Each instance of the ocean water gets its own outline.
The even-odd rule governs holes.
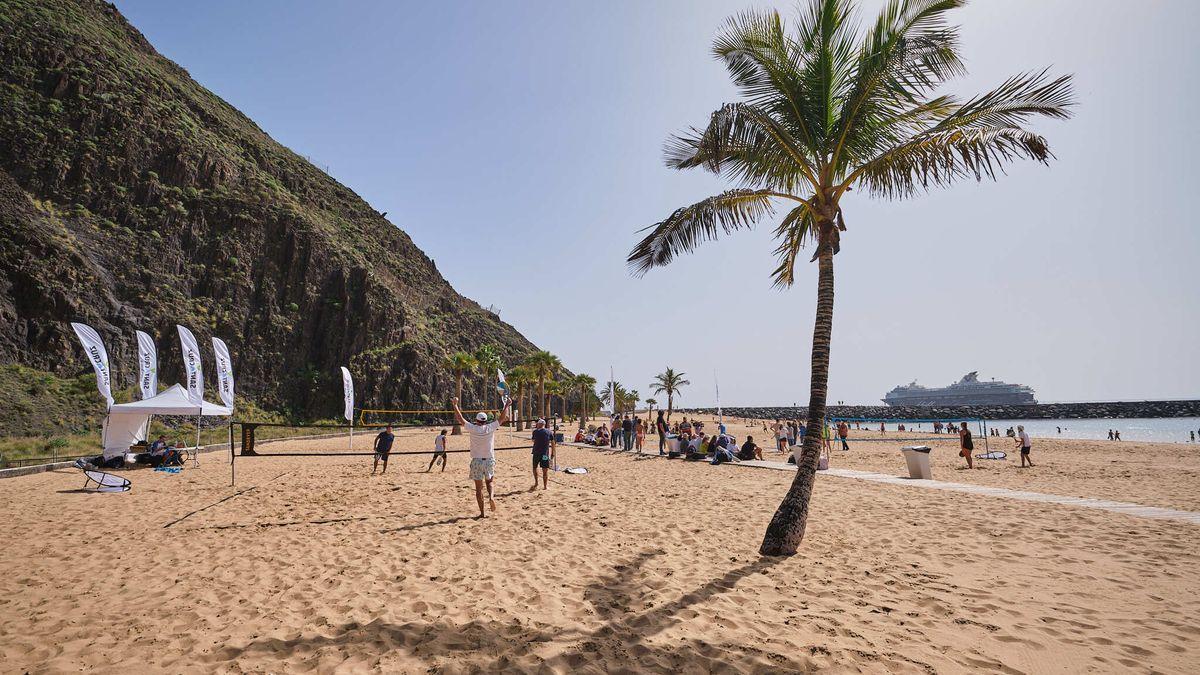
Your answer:
[[[1122,441],[1175,442],[1189,442],[1189,432],[1195,432],[1200,441],[1200,417],[1182,417],[1178,418],[1129,418],[1002,420],[987,420],[988,428],[997,428],[1003,435],[1009,426],[1015,429],[1018,424],[1024,425],[1027,433],[1033,438],[1058,438],[1107,440],[1109,430],[1119,430]]]

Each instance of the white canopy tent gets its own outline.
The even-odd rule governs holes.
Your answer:
[[[183,386],[177,384],[150,398],[111,406],[104,425],[104,458],[109,458],[118,456],[128,451],[129,447],[137,442],[147,440],[151,415],[175,415],[195,417],[230,416],[234,412],[231,408],[204,401],[201,406],[192,402]]]

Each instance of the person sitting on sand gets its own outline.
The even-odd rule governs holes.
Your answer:
[[[713,448],[712,455],[712,464],[718,464],[732,462],[736,462],[737,461],[732,452],[727,447],[718,445],[715,441],[712,444]],[[714,437],[717,438],[724,438],[723,436],[721,437]]]
[[[609,443],[609,433],[605,424],[601,424],[597,430],[595,437],[594,444],[598,446],[607,446]]]
[[[1021,463],[1021,468],[1025,467],[1027,462],[1031,469],[1034,465],[1031,460],[1030,455],[1032,442],[1022,425],[1018,425],[1017,430],[1016,444],[1019,448]]]
[[[394,441],[393,426],[387,425],[384,430],[379,433],[374,442],[374,450],[375,454],[373,468],[371,475],[375,475],[381,459],[383,463],[383,469],[381,474],[386,472],[390,451]]]
[[[577,431],[577,432],[574,438],[574,443],[582,443],[585,439],[585,435],[584,430],[581,426]]]
[[[149,447],[149,452],[136,454],[135,459],[136,463],[157,467],[162,465],[166,453],[168,449],[168,445],[164,436],[160,435]]]
[[[973,469],[973,441],[971,432],[966,422],[962,422],[959,432],[960,438],[960,456],[966,459],[968,469]]]
[[[544,419],[538,419],[533,432],[532,459],[533,484],[529,491],[537,490],[538,483],[538,469],[541,468],[543,490],[548,489],[548,472],[552,458],[556,452],[556,446],[552,432],[546,428],[546,423]]]
[[[498,419],[489,422],[487,413],[479,412],[469,425],[461,413],[458,397],[453,397],[451,401],[454,409],[456,421],[470,436],[470,449],[471,461],[469,471],[470,479],[474,481],[475,492],[479,509],[479,518],[485,518],[483,488],[486,482],[489,508],[494,512],[496,508],[493,486],[495,464],[494,445],[495,431],[508,421],[511,402],[507,402],[502,410]]]
[[[430,472],[435,462],[441,459],[441,472],[445,471],[447,460],[446,446],[447,430],[443,429],[438,436],[435,437],[434,446],[434,453],[426,472]]]
[[[742,445],[738,453],[738,459],[743,461],[748,460],[762,460],[763,458],[761,449],[755,444],[752,436],[748,436],[746,441]]]

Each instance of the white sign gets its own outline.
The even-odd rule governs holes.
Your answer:
[[[214,337],[212,339],[214,349],[220,398],[225,405],[231,409],[234,407],[235,396],[234,387],[234,380],[229,351],[226,345],[221,339]]]
[[[177,330],[179,335],[186,378],[186,386],[189,400],[196,405],[202,405],[204,384],[203,378],[201,356],[197,341],[191,331],[183,326],[177,325]]]
[[[352,377],[348,369],[344,365],[341,369],[344,388],[344,416],[347,421],[353,421],[354,397],[354,391]]]
[[[157,395],[157,363],[156,346],[153,338],[141,330],[135,331],[138,347],[139,385],[142,400],[147,399]]]
[[[71,323],[73,328],[90,360],[97,375],[97,386],[100,393],[106,400],[107,406],[111,407],[114,402],[111,392],[110,371],[107,351],[98,333],[88,325],[80,323]]]

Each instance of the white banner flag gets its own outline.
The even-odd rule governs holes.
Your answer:
[[[354,391],[352,377],[348,369],[344,365],[341,369],[344,388],[344,417],[349,421],[353,421],[354,399]]]
[[[177,325],[186,377],[186,386],[189,400],[196,405],[202,405],[204,384],[202,369],[201,354],[197,341],[191,331],[183,326]]]
[[[214,337],[212,339],[215,356],[218,384],[220,397],[224,404],[231,409],[234,407],[235,396],[234,387],[234,379],[229,351],[226,345],[221,339]]]
[[[141,330],[135,331],[138,347],[139,385],[142,400],[147,399],[157,395],[157,361],[156,346],[153,338]]]
[[[90,360],[96,373],[98,390],[105,399],[108,407],[112,406],[114,402],[111,392],[110,370],[108,357],[106,349],[98,333],[88,325],[80,323],[71,323],[73,328]]]

